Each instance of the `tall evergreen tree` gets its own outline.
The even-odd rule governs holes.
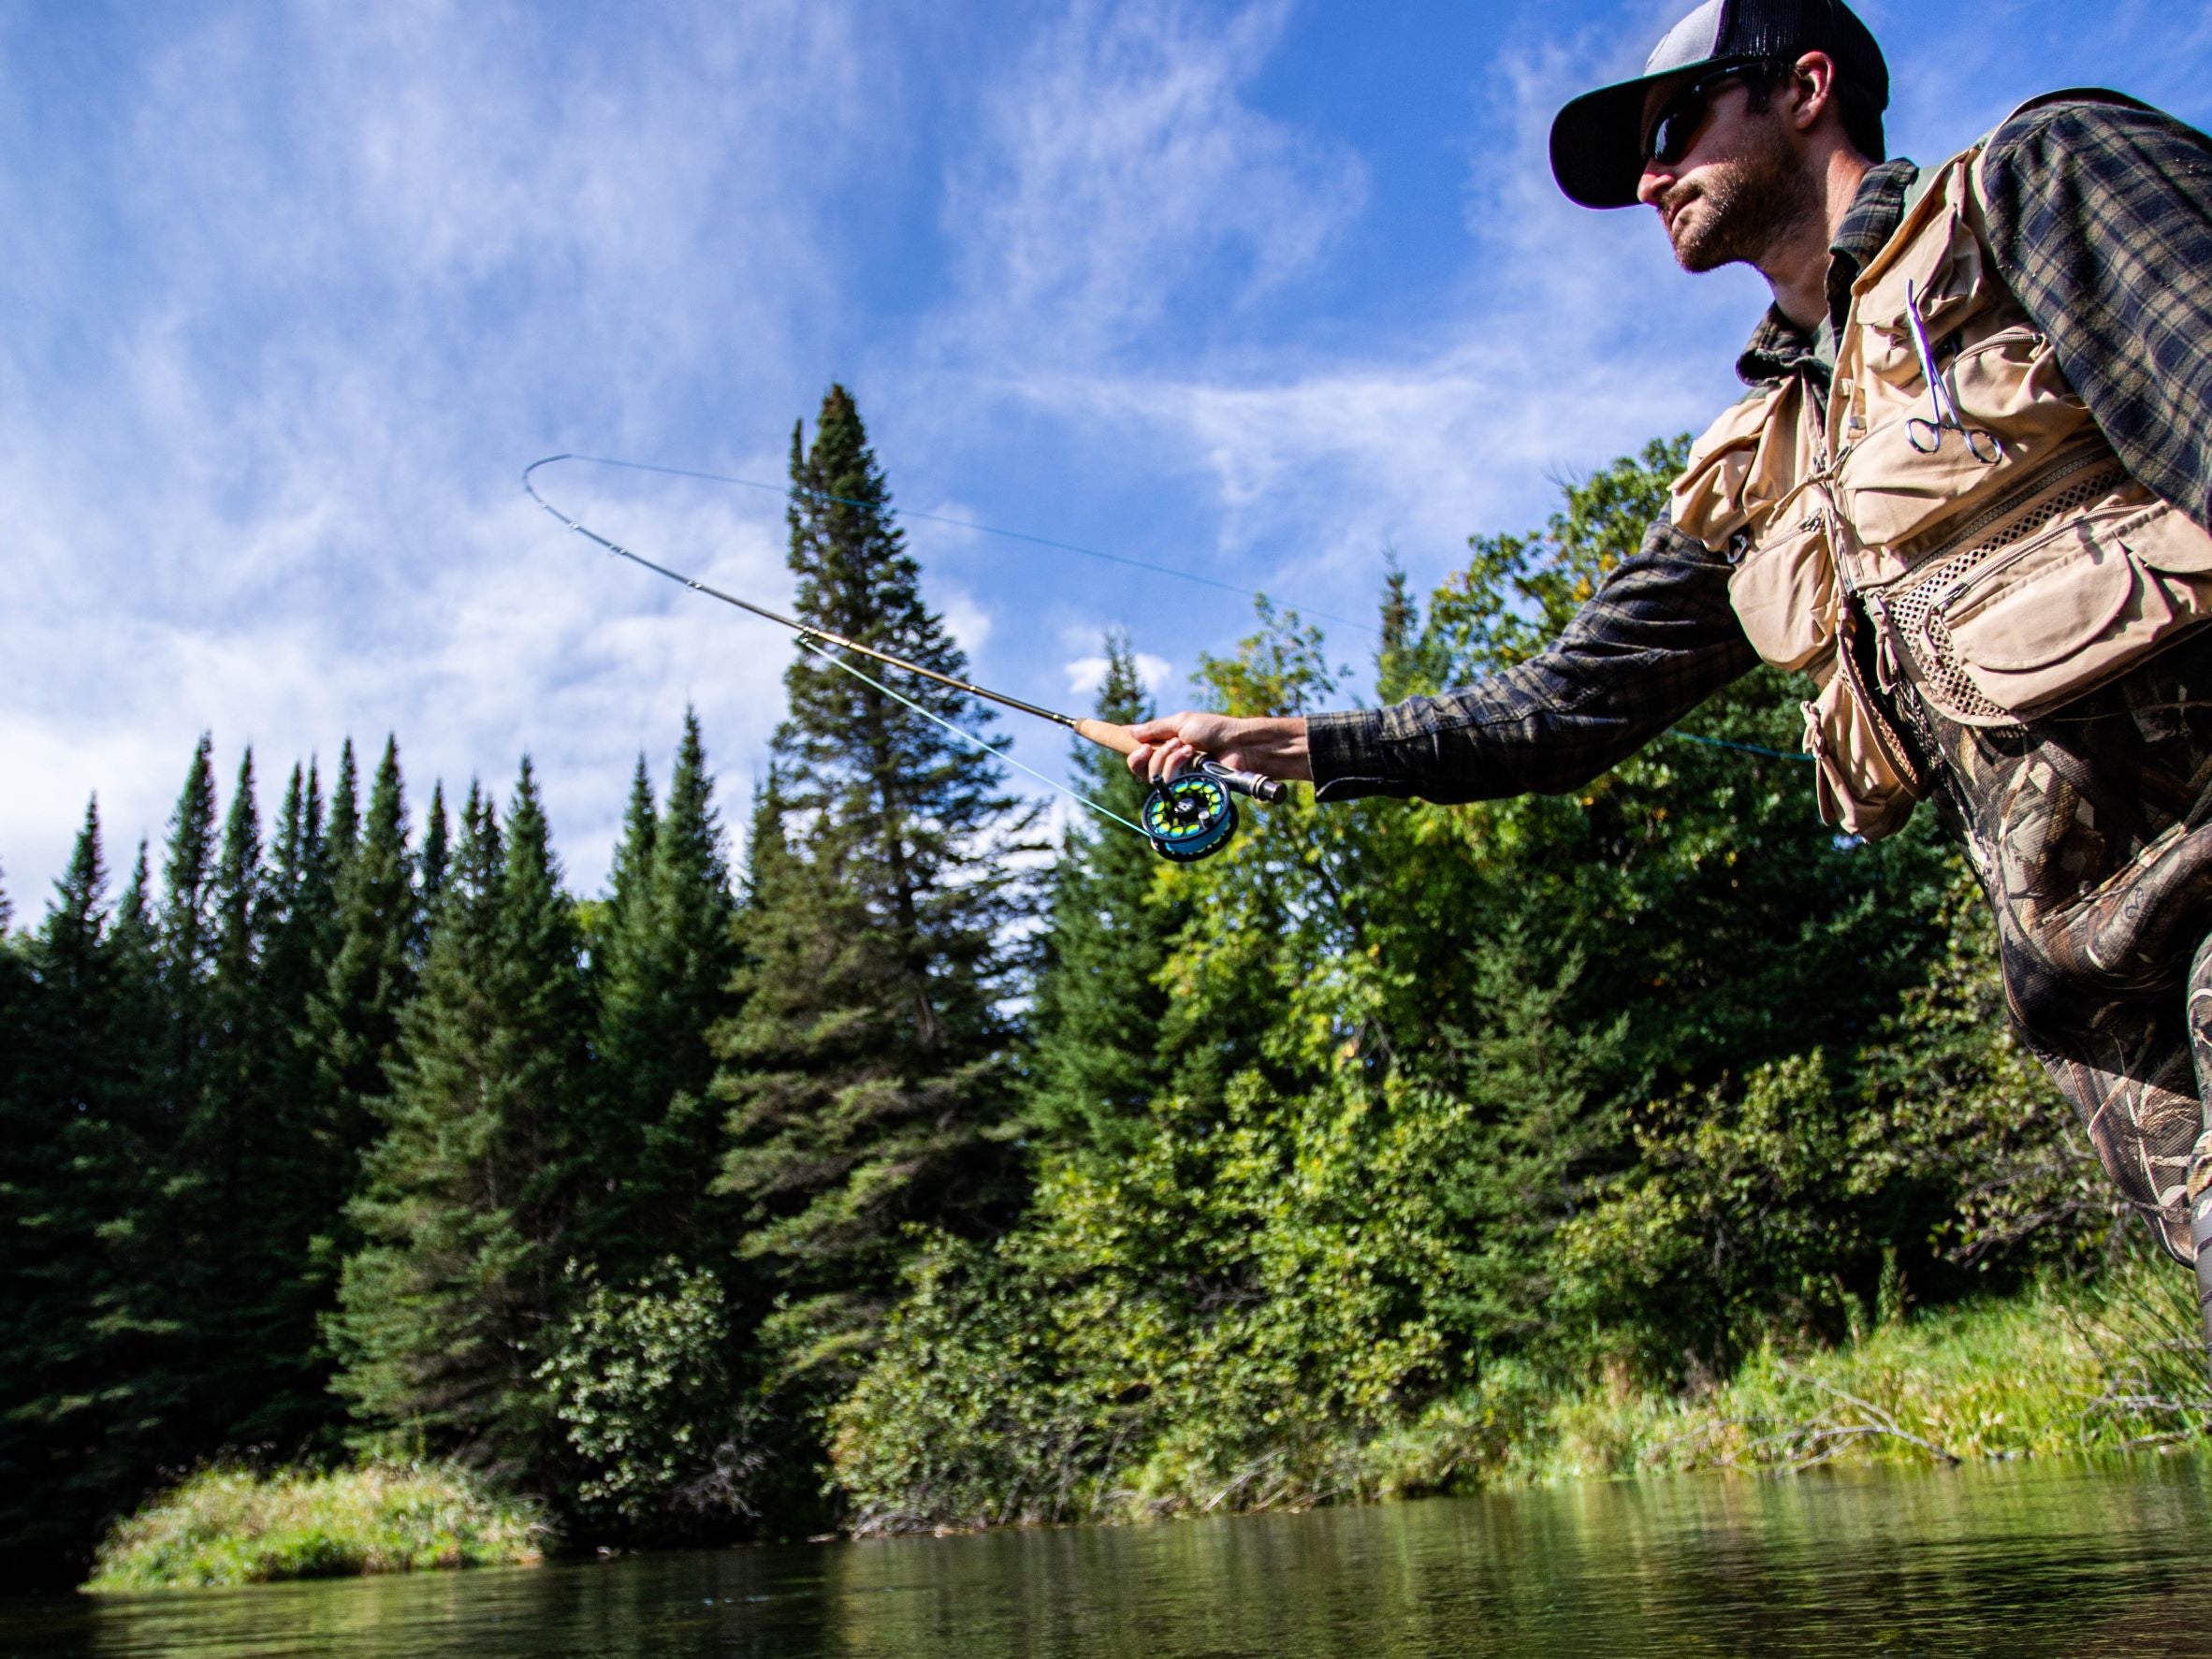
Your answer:
[[[1158,1041],[1169,995],[1157,981],[1187,903],[1154,887],[1158,862],[1148,844],[1118,825],[1086,818],[1070,827],[1053,875],[1034,1019],[1026,1113],[1051,1143],[1072,1150],[1120,1151],[1138,1126],[1154,1093],[1167,1081],[1168,1064]],[[1117,633],[1106,639],[1107,673],[1094,711],[1100,720],[1125,724],[1148,717],[1150,711],[1128,636]],[[1133,822],[1146,792],[1116,756],[1085,743],[1075,751],[1076,779],[1084,793]]]
[[[330,843],[336,855],[336,943],[323,984],[312,999],[308,1027],[318,1062],[318,1103],[327,1114],[329,1141],[346,1165],[375,1131],[371,1103],[388,1092],[386,1069],[398,1042],[400,1013],[415,991],[414,948],[418,924],[402,782],[395,740],[387,738],[357,840],[348,834],[352,772],[351,743],[342,753],[339,793],[333,807]]]
[[[415,1425],[436,1447],[506,1473],[540,1472],[550,1453],[541,1393],[531,1378],[560,1292],[559,1270],[574,1204],[573,1128],[584,1055],[585,1005],[573,907],[561,891],[532,774],[525,762],[503,838],[491,806],[472,787],[431,939],[422,995],[405,1010],[392,1093],[381,1105],[386,1129],[365,1157],[363,1185],[349,1212],[365,1244],[346,1259],[332,1336],[344,1362],[335,1384],[371,1425]]]
[[[716,1068],[708,1035],[736,1006],[729,984],[739,960],[733,924],[736,906],[698,718],[688,708],[665,811],[657,814],[641,759],[604,923],[605,957],[600,983],[598,1137],[617,1152],[607,1168],[606,1195],[594,1202],[590,1224],[592,1254],[611,1279],[640,1273],[672,1251],[692,1260],[720,1252],[703,1214],[720,1152],[720,1118],[706,1103]]]
[[[450,854],[450,825],[441,780],[434,780],[431,799],[427,812],[423,845],[419,862],[418,951],[427,947],[428,927],[442,888]]]
[[[742,1012],[718,1035],[720,1096],[731,1109],[721,1188],[747,1201],[752,1227],[745,1244],[788,1300],[765,1335],[788,1374],[817,1369],[822,1386],[836,1386],[849,1356],[869,1342],[905,1252],[910,1223],[972,1230],[1002,1221],[1012,1195],[1005,1132],[1012,1115],[1007,927],[1026,898],[1005,857],[1032,821],[1006,794],[996,762],[813,651],[802,649],[786,674],[791,713],[777,734],[765,845],[790,850],[754,858]],[[965,657],[921,598],[918,568],[892,518],[890,492],[850,394],[834,386],[822,403],[813,446],[793,431],[789,547],[801,620],[954,676],[965,672]],[[911,675],[869,669],[930,713],[977,731],[987,718],[972,699]]]
[[[96,804],[91,807],[44,924],[23,951],[39,984],[15,1053],[22,1089],[8,1133],[15,1171],[4,1211],[24,1250],[7,1275],[13,1304],[0,1368],[0,1523],[13,1547],[50,1565],[69,1560],[165,1464],[195,1453],[184,1419],[189,1375],[181,1353],[175,1236],[168,1186],[173,1168],[172,1023],[165,1004],[164,944],[152,914],[147,849],[140,844],[131,882],[111,919],[103,912],[106,874]],[[201,822],[196,792],[188,781],[186,823]]]
[[[329,813],[324,838],[329,878],[334,888],[357,850],[361,830],[357,762],[350,735],[342,742],[338,771],[331,796]]]
[[[648,908],[652,860],[659,819],[645,756],[641,751],[637,759],[621,837],[615,849],[610,874],[608,896],[604,907],[602,967],[609,970],[606,976],[610,987],[620,975],[619,965],[648,930],[642,917]]]
[[[191,1276],[191,1371],[204,1404],[208,1437],[229,1439],[241,1416],[255,1414],[271,1389],[269,1315],[273,1285],[288,1273],[283,1233],[269,1229],[275,1196],[269,1192],[269,1067],[282,1035],[269,1021],[263,973],[269,913],[251,749],[244,755],[216,857],[209,901],[211,924],[204,1062],[182,1125],[177,1176]]]
[[[210,993],[216,930],[212,911],[216,869],[216,797],[211,761],[211,738],[201,735],[170,822],[164,866],[164,890],[158,933],[164,1002],[170,1026],[164,1057],[167,1063],[165,1151],[172,1149],[206,1081],[211,1014]]]

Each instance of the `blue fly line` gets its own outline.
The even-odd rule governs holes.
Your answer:
[[[1797,763],[1813,764],[1813,756],[1801,752],[1793,753],[1749,744],[1716,738],[1671,729],[1662,735],[1684,741]]]

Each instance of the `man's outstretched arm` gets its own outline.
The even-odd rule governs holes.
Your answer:
[[[1375,710],[1252,720],[1186,711],[1133,728],[1143,746],[1128,758],[1132,770],[1152,777],[1183,769],[1199,752],[1277,778],[1312,780],[1321,800],[1383,795],[1455,802],[1573,790],[1617,764],[1757,662],[1727,602],[1728,562],[1662,520],[1652,526],[1638,553],[1617,567],[1551,647],[1529,661],[1461,689]]]

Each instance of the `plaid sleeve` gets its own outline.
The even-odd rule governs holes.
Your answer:
[[[2049,337],[2067,377],[2125,463],[2142,483],[2205,526],[2212,527],[2212,444],[2205,441],[2212,410],[2212,139],[2163,112],[2110,103],[2065,102],[2027,110],[1994,134],[1982,165],[1989,236],[2001,273],[2039,329]]]
[[[1538,656],[1464,688],[1376,710],[1322,714],[1309,718],[1309,748],[1317,798],[1334,801],[1375,794],[1454,802],[1572,791],[1630,755],[1710,695],[1751,669],[1757,660],[1728,603],[1726,560],[1662,519],[1651,527],[1638,552],[1617,567],[1556,641]]]

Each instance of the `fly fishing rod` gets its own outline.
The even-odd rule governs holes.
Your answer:
[[[561,525],[608,552],[686,588],[792,631],[802,646],[982,749],[990,745],[916,704],[822,648],[853,653],[982,700],[1058,725],[1095,744],[1126,757],[1140,746],[1128,727],[1092,718],[1071,716],[934,670],[880,649],[801,622],[670,568],[607,537],[554,506],[535,488],[531,475],[540,468],[563,460],[588,458],[562,454],[544,458],[523,470],[522,484],[532,501]],[[1193,862],[1225,847],[1238,824],[1233,793],[1273,804],[1287,793],[1282,782],[1202,757],[1196,768],[1158,783],[1148,794],[1135,824],[1027,766],[1022,769],[1144,836],[1161,856],[1174,862]]]

